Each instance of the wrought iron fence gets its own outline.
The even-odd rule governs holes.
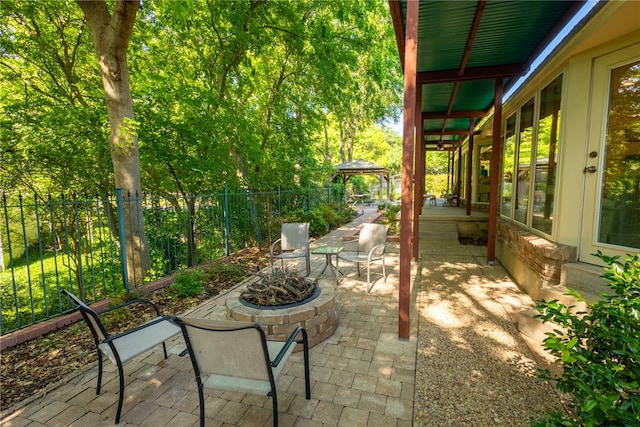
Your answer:
[[[100,197],[75,196],[45,199],[2,196],[0,235],[0,333],[4,334],[53,317],[69,309],[67,301],[60,299],[60,289],[68,289],[77,292],[87,301],[97,301],[172,274],[181,269],[209,262],[247,247],[263,246],[273,240],[279,232],[281,219],[297,210],[308,211],[323,203],[344,199],[340,188],[313,188],[262,192],[225,192],[217,194],[154,196],[150,195],[124,195],[118,190],[115,195]],[[138,228],[144,232],[126,232]]]

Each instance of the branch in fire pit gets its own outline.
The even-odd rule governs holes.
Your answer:
[[[258,273],[259,281],[247,285],[246,289],[241,292],[241,297],[248,303],[260,306],[278,306],[296,303],[304,300],[312,296],[315,290],[317,283],[317,279],[313,280],[300,276],[294,271],[286,269],[279,269],[275,268],[268,273]]]

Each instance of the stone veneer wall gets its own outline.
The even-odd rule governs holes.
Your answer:
[[[226,308],[227,318],[239,321],[257,322],[261,325],[267,336],[267,340],[282,341],[286,340],[296,327],[301,326],[305,328],[308,334],[309,348],[330,337],[338,327],[338,317],[333,285],[319,281],[320,295],[313,300],[296,307],[276,309],[259,309],[249,307],[241,303],[238,297],[231,297],[226,300]]]
[[[577,253],[576,247],[555,243],[512,224],[502,220],[498,220],[497,227],[496,250],[496,257],[507,270],[515,280],[519,287],[535,300],[539,299],[540,291],[543,287],[556,285],[560,283],[562,268],[564,264],[576,261]]]

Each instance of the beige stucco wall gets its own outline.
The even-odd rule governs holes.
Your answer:
[[[591,108],[604,109],[605,105],[591,102],[591,87],[594,59],[640,42],[640,2],[634,1],[608,3],[591,22],[576,33],[573,40],[567,43],[553,58],[548,60],[529,80],[503,107],[503,119],[507,118],[557,76],[563,73],[563,100],[562,111],[563,115],[560,140],[555,221],[552,239],[558,243],[577,246],[580,239],[580,231],[584,220],[583,215],[593,215],[593,212],[583,212],[584,182],[585,177],[583,170],[587,162],[589,133]]]
[[[583,171],[588,159],[590,128],[592,112],[604,111],[606,105],[600,100],[591,100],[592,92],[593,64],[597,58],[640,43],[640,1],[610,2],[604,6],[590,23],[575,31],[574,38],[565,44],[553,58],[549,59],[503,107],[503,121],[522,105],[559,75],[563,73],[563,97],[556,199],[553,236],[537,239],[533,231],[518,233],[499,233],[496,249],[496,256],[524,290],[535,298],[541,287],[555,284],[556,276],[545,276],[541,270],[540,261],[523,255],[523,250],[539,244],[544,247],[551,243],[563,248],[575,248],[578,256],[580,240],[590,237],[593,212],[583,212],[584,197],[595,197],[585,192],[585,175]],[[563,262],[575,261],[575,257],[568,256]],[[587,233],[581,233],[581,229],[588,223]]]

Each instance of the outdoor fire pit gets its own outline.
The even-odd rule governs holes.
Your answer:
[[[254,308],[282,308],[296,306],[312,299],[319,295],[319,287],[317,287],[317,280],[299,276],[295,271],[275,268],[267,273],[259,273],[257,282],[247,284],[246,288],[241,293],[241,300],[244,304]]]
[[[268,340],[286,340],[291,332],[298,326],[304,327],[308,335],[309,346],[312,347],[331,336],[338,325],[337,309],[334,297],[334,287],[329,282],[299,276],[292,272],[275,269],[269,273],[257,275],[248,281],[237,298],[227,298],[226,303],[227,318],[240,321],[258,322],[264,330]]]

